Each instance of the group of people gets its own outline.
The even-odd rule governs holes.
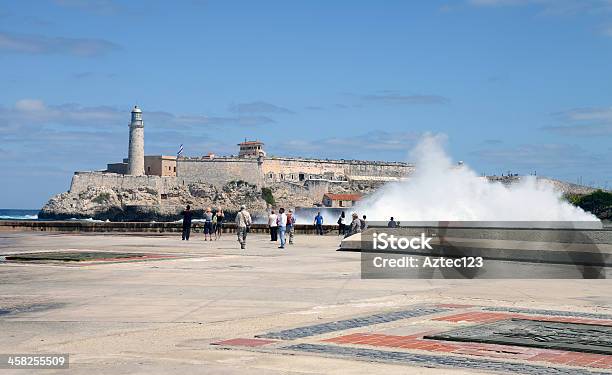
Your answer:
[[[337,221],[338,227],[338,235],[347,237],[357,233],[361,233],[368,228],[367,215],[363,215],[360,219],[357,213],[352,213],[351,219],[347,219],[346,213],[342,211]],[[323,233],[323,218],[319,212],[314,220],[315,229],[317,234],[322,235]],[[391,217],[387,225],[388,228],[396,228],[401,224],[393,218],[395,217]]]
[[[280,241],[279,249],[284,249],[287,244],[294,244],[296,218],[292,209],[289,209],[286,213],[284,208],[280,208],[277,213],[272,209],[268,217],[268,224],[270,235],[270,241],[275,242]],[[204,237],[205,241],[211,241],[219,239],[222,234],[225,217],[223,210],[217,209],[215,213],[209,206],[205,211],[203,216],[204,228]],[[337,220],[338,228],[338,235],[346,237],[362,232],[367,229],[368,225],[365,214],[360,219],[358,214],[353,212],[350,219],[346,217],[346,213],[343,210]],[[250,214],[246,209],[245,205],[241,205],[240,210],[236,215],[235,221],[238,240],[242,249],[246,249],[246,238],[252,224],[252,220]],[[185,210],[180,213],[183,217],[182,240],[189,240],[192,224],[193,212],[188,204]],[[324,219],[319,211],[314,218],[315,233],[322,236],[324,233],[323,227]],[[391,229],[399,226],[399,222],[396,222],[392,216],[387,225]]]
[[[288,238],[288,244],[293,244],[294,242],[296,219],[292,209],[289,209],[287,214],[284,208],[280,208],[277,213],[272,209],[268,217],[268,225],[271,237],[270,241],[277,242],[280,238],[280,249],[284,249],[287,242],[287,236]]]
[[[359,216],[356,212],[353,212],[350,221],[346,216],[346,212],[342,211],[337,221],[338,227],[338,235],[346,237],[350,236],[357,233],[360,233],[366,229],[368,225],[366,220],[368,216],[364,215],[360,219]]]
[[[205,211],[203,216],[204,226],[204,235],[205,241],[211,241],[219,239],[222,236],[223,224],[225,220],[225,215],[222,209],[218,209],[214,212],[209,206]],[[180,213],[183,217],[182,236],[182,240],[189,240],[191,231],[193,215],[190,205],[187,205],[185,210]]]

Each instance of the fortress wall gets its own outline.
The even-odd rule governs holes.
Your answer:
[[[278,186],[288,191],[291,193],[296,194],[307,195],[309,192],[305,186],[301,184],[291,182],[287,181],[281,181],[283,182],[279,182],[274,186]]]
[[[290,179],[290,174],[295,174],[294,179],[298,180],[298,174],[300,173],[318,175],[325,173],[332,173],[340,175],[344,175],[345,169],[343,163],[337,163],[305,159],[304,160],[283,158],[268,158],[264,160],[263,169],[263,174],[274,173],[275,175],[284,174],[286,179]]]
[[[323,195],[329,191],[330,184],[340,184],[344,182],[332,182],[324,180],[308,180],[304,183],[300,182],[282,181],[276,182],[274,186],[277,187],[281,187],[286,190],[293,194],[297,194],[302,196],[306,196],[318,202],[322,202]]]
[[[76,193],[86,190],[89,186],[114,188],[119,189],[133,189],[143,187],[147,187],[155,189],[161,194],[165,194],[178,185],[175,177],[149,176],[145,175],[139,176],[124,175],[112,173],[90,172],[76,172],[73,176],[69,192]]]
[[[222,186],[228,182],[242,180],[260,186],[262,185],[262,176],[259,165],[256,159],[219,158],[210,160],[204,159],[179,159],[177,162],[177,175],[179,183],[184,184],[201,181],[218,186]]]
[[[307,159],[279,158],[267,158],[260,164],[256,159],[234,158],[217,158],[215,159],[178,159],[177,164],[177,177],[148,175],[136,176],[97,172],[76,172],[72,180],[70,191],[75,192],[85,191],[89,186],[130,189],[142,187],[149,187],[157,190],[160,194],[164,194],[179,184],[186,184],[196,182],[203,182],[212,184],[220,187],[229,182],[241,180],[260,186],[267,182],[299,182],[299,174],[305,174],[304,178],[308,185],[308,194],[317,200],[328,188],[328,183],[324,181],[309,181],[310,175],[319,176],[326,174],[325,178],[367,177],[380,178],[402,177],[413,172],[415,167],[407,164],[397,163]],[[273,173],[275,177],[271,180],[267,177],[269,173]],[[280,174],[284,174],[284,179],[280,180]]]
[[[415,170],[414,166],[403,163],[378,162],[339,160],[298,159],[288,158],[277,158],[273,157],[264,159],[262,170],[267,180],[269,179],[268,174],[272,173],[276,176],[275,180],[278,180],[278,175],[282,173],[285,180],[292,180],[291,175],[293,173],[293,180],[298,180],[300,173],[306,174],[305,179],[308,179],[308,174],[317,175],[321,175],[329,172],[335,176],[344,176],[348,177],[355,176],[386,177],[402,177],[411,173]]]
[[[179,182],[183,184],[200,181],[210,183],[214,185],[221,186],[230,181],[242,180],[260,186],[266,183],[276,183],[284,181],[295,182],[300,182],[300,174],[304,174],[303,181],[324,176],[324,179],[341,180],[355,176],[389,178],[399,178],[411,173],[415,170],[411,164],[400,163],[356,161],[307,159],[273,157],[265,158],[261,164],[256,159],[246,158],[225,157],[212,159],[178,159],[177,164],[177,175]]]
[[[313,199],[317,201],[321,202],[324,194],[328,192],[330,188],[330,185],[337,185],[345,182],[332,182],[324,180],[310,180],[305,182],[305,187],[306,185],[308,195]]]
[[[404,177],[414,172],[415,168],[414,166],[406,164],[394,163],[366,163],[361,162],[357,163],[351,163],[346,166],[346,174],[350,176],[386,177]]]

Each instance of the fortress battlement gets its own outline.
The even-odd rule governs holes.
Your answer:
[[[414,167],[414,164],[405,162],[395,161],[380,161],[368,160],[346,159],[311,158],[309,157],[294,157],[270,155],[263,158],[266,160],[272,160],[285,161],[326,163],[337,164],[349,164],[370,165],[393,166]],[[193,157],[181,157],[176,160],[184,161],[207,162],[217,160],[232,162],[257,162],[258,159],[254,158],[245,158],[233,155],[227,156],[217,156],[211,157],[207,156]]]
[[[257,157],[241,157],[233,156],[219,157],[185,158],[181,157],[177,159],[177,178],[183,182],[205,181],[217,185],[222,185],[230,181],[241,180],[260,186],[267,186],[282,182],[290,182],[303,183],[307,181],[319,180],[336,181],[367,180],[374,181],[378,180],[383,181],[398,180],[412,173],[415,169],[414,165],[408,163],[396,162],[349,160],[338,160],[292,157],[267,156],[261,155]]]

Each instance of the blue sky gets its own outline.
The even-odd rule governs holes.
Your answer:
[[[51,195],[66,191],[74,170],[103,169],[107,163],[119,161],[126,156],[130,107],[137,103],[144,111],[147,154],[174,154],[182,142],[188,155],[236,153],[236,143],[246,137],[262,139],[269,154],[381,160],[405,160],[412,145],[424,132],[447,133],[449,152],[481,173],[533,173],[612,188],[612,0],[479,0],[435,1],[129,1],[93,0],[7,1],[0,1],[0,166],[2,173],[0,208],[39,208]]]

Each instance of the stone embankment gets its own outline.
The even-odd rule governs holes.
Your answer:
[[[170,233],[181,232],[182,228],[182,223],[178,222],[116,222],[82,221],[77,220],[55,221],[15,220],[11,221],[7,220],[0,220],[0,232],[15,231],[63,232],[81,232],[104,233]],[[315,234],[315,229],[313,225],[304,225],[298,224],[295,231],[300,234]],[[251,227],[251,232],[256,233],[268,233],[268,226],[264,224],[253,224]],[[223,233],[231,233],[235,232],[235,225],[232,221],[223,225]],[[333,225],[325,225],[324,230],[326,234],[337,235],[337,226]],[[198,233],[204,228],[201,223],[195,222],[193,225],[193,232]]]
[[[113,174],[85,172],[75,174],[69,191],[55,196],[49,200],[41,210],[37,217],[48,220],[86,219],[117,221],[175,221],[181,218],[180,214],[186,205],[190,205],[196,218],[201,218],[204,211],[209,207],[214,210],[222,209],[230,220],[243,204],[255,216],[263,216],[270,207],[312,207],[321,204],[323,194],[328,191],[335,193],[358,193],[367,194],[375,190],[381,183],[369,182],[351,182],[347,181],[322,188],[316,184],[275,183],[265,188],[243,181],[232,181],[220,186],[212,183],[202,182],[179,183],[175,178],[152,176],[124,176]]]

